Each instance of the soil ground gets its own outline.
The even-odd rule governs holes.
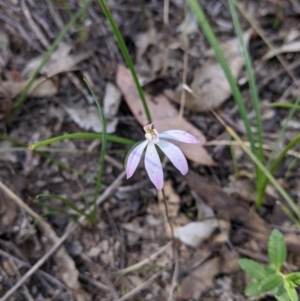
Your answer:
[[[167,205],[173,230],[195,222],[203,222],[195,232],[203,232],[198,245],[190,232],[172,241],[170,226],[165,214],[162,195],[156,191],[141,164],[132,178],[127,180],[124,173],[124,160],[130,147],[108,141],[97,215],[95,223],[78,225],[79,218],[74,210],[55,197],[35,198],[41,194],[51,194],[67,198],[82,211],[92,204],[99,165],[100,140],[79,139],[62,141],[35,152],[28,149],[31,144],[60,135],[83,132],[99,132],[98,112],[83,79],[90,82],[105,111],[109,133],[136,141],[144,139],[142,126],[137,107],[133,104],[136,94],[130,90],[132,83],[122,79],[128,78],[124,60],[99,4],[95,0],[67,34],[37,78],[36,89],[30,91],[15,118],[11,120],[19,95],[51,44],[83,2],[74,0],[5,0],[0,2],[0,179],[2,184],[0,188],[0,297],[4,295],[20,281],[21,277],[68,232],[60,250],[43,262],[42,266],[5,300],[235,300],[249,300],[242,291],[250,280],[238,266],[238,258],[247,257],[267,265],[267,239],[272,227],[280,229],[287,240],[289,252],[285,271],[295,271],[300,264],[300,236],[296,226],[287,218],[280,204],[284,202],[274,188],[270,186],[260,210],[255,209],[255,176],[252,161],[235,145],[230,149],[230,140],[224,128],[213,115],[188,95],[183,113],[184,125],[203,137],[199,149],[189,155],[189,173],[184,178],[169,161],[163,159]],[[183,81],[211,103],[209,105],[246,141],[245,131],[236,106],[224,82],[218,78],[212,51],[194,17],[185,6],[185,0],[170,0],[167,25],[164,13],[164,1],[113,0],[107,3],[121,32],[149,98],[160,101],[154,119],[167,123],[163,114],[180,111],[180,88]],[[244,31],[248,33],[248,45],[253,62],[261,103],[264,143],[268,146],[273,146],[289,110],[270,106],[274,101],[293,103],[299,94],[299,40],[299,22],[300,6],[296,0],[240,1],[245,10],[263,31],[269,40],[280,49],[280,54],[286,62],[285,67],[272,54],[260,35],[241,14],[240,19]],[[224,45],[248,109],[248,114],[254,129],[255,119],[245,71],[235,51],[235,34],[227,1],[211,0],[200,2],[220,42]],[[276,172],[276,178],[299,206],[300,181],[297,146],[285,159]],[[278,148],[286,145],[299,131],[299,114],[296,111]],[[262,295],[259,300],[273,300],[271,296]],[[37,214],[43,217],[43,222],[37,222]],[[297,47],[291,51],[293,42]],[[266,148],[266,159],[270,153]],[[289,50],[282,50],[284,44]]]

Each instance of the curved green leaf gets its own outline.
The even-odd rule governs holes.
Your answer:
[[[290,281],[298,285],[300,285],[300,272],[295,272],[290,274],[289,273],[286,277],[286,280],[289,281]]]
[[[267,273],[264,267],[257,262],[253,260],[249,259],[240,259],[239,262],[240,267],[251,277],[258,280],[262,280],[266,278],[268,274]]]
[[[78,209],[76,205],[68,199],[57,195],[49,194],[41,194],[37,196],[36,199],[43,198],[51,198],[56,199],[62,202],[70,208],[76,212],[80,215],[85,215],[84,211]],[[55,209],[53,206],[51,209]],[[41,202],[37,202],[35,203],[39,203]]]
[[[245,289],[244,292],[247,297],[253,297],[257,296],[261,293],[259,289],[260,285],[260,283],[258,282],[253,282],[249,284],[248,284]]]
[[[44,146],[61,141],[75,139],[102,139],[102,134],[100,133],[95,133],[81,132],[83,133],[78,133],[68,134],[51,138],[34,144],[29,146],[30,151],[31,150],[36,150],[36,149]],[[108,133],[106,136],[106,140],[112,142],[120,143],[122,144],[131,145],[135,143],[135,142],[129,139],[124,138],[113,135],[108,135]]]
[[[300,300],[298,299],[298,295],[296,289],[294,288],[294,284],[289,282],[290,281],[284,281],[284,287],[286,292],[288,296],[291,301],[296,301]]]
[[[260,286],[259,289],[262,292],[266,292],[270,291],[274,289],[279,285],[282,283],[283,279],[281,275],[273,274],[275,275],[270,275],[268,276],[262,281]]]
[[[277,271],[281,271],[280,270],[283,264],[286,259],[287,252],[286,250],[286,246],[283,235],[281,234],[279,230],[275,229],[274,229],[271,234],[269,239],[268,246],[268,254],[271,261],[275,266]]]

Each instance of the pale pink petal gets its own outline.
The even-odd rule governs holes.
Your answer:
[[[145,167],[149,177],[152,182],[156,187],[158,189],[162,189],[164,184],[163,173],[162,165],[154,143],[153,142],[149,142],[149,143],[146,150],[145,159]]]
[[[185,157],[182,152],[178,147],[173,144],[163,140],[160,140],[158,144],[158,145],[160,148],[173,164],[184,176],[188,171],[188,165]]]
[[[140,161],[144,150],[148,142],[146,139],[145,141],[141,143],[133,149],[128,157],[126,167],[126,171],[127,179],[131,177],[135,171]]]
[[[159,134],[159,138],[166,139],[170,139],[186,143],[190,143],[192,144],[201,142],[197,139],[197,138],[190,134],[184,131],[178,130],[168,130],[170,131],[166,131]]]

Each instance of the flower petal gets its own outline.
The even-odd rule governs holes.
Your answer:
[[[127,160],[126,167],[126,171],[127,179],[131,177],[135,171],[140,161],[144,150],[148,142],[146,139],[145,141],[141,143],[132,150]]]
[[[184,131],[178,130],[168,130],[170,131],[166,131],[159,134],[159,138],[166,139],[170,139],[186,143],[190,143],[192,144],[201,142],[197,139],[197,138],[190,134]]]
[[[149,177],[152,182],[156,187],[158,189],[162,189],[164,184],[163,174],[162,165],[154,143],[153,142],[149,142],[149,143],[146,150],[145,159],[145,167]]]
[[[182,152],[178,147],[173,144],[163,140],[160,140],[158,144],[158,145],[164,153],[178,170],[184,175],[188,172],[188,165],[185,157]]]

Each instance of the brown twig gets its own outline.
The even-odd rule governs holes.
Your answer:
[[[24,284],[22,285],[23,291],[23,293],[25,297],[28,301],[34,301],[26,285]],[[17,276],[19,278],[21,277],[20,273],[16,265],[15,266],[15,262],[11,259],[9,259],[10,264],[12,268],[14,271],[14,272]]]
[[[241,13],[243,15],[253,28],[267,45],[271,50],[275,49],[277,47],[275,47],[264,33],[260,26],[248,12],[244,6],[244,5],[239,2],[236,2],[236,5]],[[282,55],[276,53],[276,57],[282,65],[285,70],[287,73],[292,79],[297,87],[300,88],[300,85],[295,74],[289,67],[289,65]]]
[[[105,286],[107,289],[112,295],[115,301],[117,301],[119,300],[119,296],[113,284],[107,275],[106,271],[103,270],[101,266],[97,265],[99,268],[100,266],[101,274],[101,280],[106,284],[101,284],[102,286],[105,285]],[[95,266],[95,264],[84,252],[83,254],[82,252],[81,257],[85,262],[86,260],[88,264],[91,265]],[[100,283],[97,283],[97,281],[95,281],[98,285],[98,287]]]
[[[174,235],[174,230],[172,222],[169,215],[167,203],[167,199],[165,193],[164,188],[161,189],[163,198],[162,199],[164,205],[167,221],[170,227],[171,233],[172,245],[173,255],[173,259],[175,259],[176,247],[176,243]]]
[[[36,262],[29,271],[22,276],[19,280],[0,300],[1,301],[5,301],[29,278],[43,265],[46,260],[54,254],[74,230],[79,226],[71,221],[68,225],[66,230],[62,237],[58,239],[55,243],[41,259]],[[105,201],[117,188],[121,183],[126,174],[124,170],[115,180],[104,192],[102,195],[100,195],[96,202],[97,205],[99,205]],[[22,200],[15,195],[4,185],[0,181],[0,188],[1,188],[10,195],[14,196],[14,200],[27,211],[31,212],[35,216],[39,217],[39,223],[37,224],[45,223],[35,212],[24,203],[23,204]],[[81,216],[79,219],[79,223],[81,223],[85,220],[85,216]],[[76,269],[75,276],[77,279],[78,277]],[[68,253],[63,249],[68,257],[69,257]],[[50,226],[50,230],[54,232],[51,227]],[[90,209],[90,211],[93,207],[93,204]],[[73,259],[69,258],[71,259],[74,265]],[[69,285],[71,283],[65,282]],[[60,248],[59,252],[62,248]]]
[[[66,286],[61,282],[49,274],[41,270],[39,270],[38,269],[37,274],[39,277],[42,277],[49,282],[57,287],[58,287],[62,289],[66,289]],[[7,253],[4,251],[0,249],[0,256],[10,259],[14,261],[19,265],[30,269],[32,266],[28,263],[12,255]]]
[[[155,253],[151,255],[145,259],[139,262],[124,269],[118,271],[117,273],[121,274],[123,275],[133,271],[137,270],[150,263],[154,261],[159,255],[163,253],[171,246],[171,242],[170,242],[161,248]]]
[[[179,258],[177,250],[175,250],[175,261],[174,272],[173,274],[171,287],[168,299],[168,301],[172,301],[173,300],[173,296],[177,283],[178,276],[179,272]]]
[[[165,26],[168,27],[169,25],[169,0],[164,0],[163,15],[163,21]]]
[[[186,84],[187,82],[188,66],[188,62],[189,54],[188,56],[189,41],[187,37],[186,29],[188,21],[187,10],[187,4],[185,4],[185,17],[183,35],[182,33],[184,47],[183,52],[184,50],[183,57],[183,66],[182,81],[182,85]],[[186,100],[186,92],[183,88],[181,95],[181,100],[180,104],[179,117],[182,118],[183,116]]]
[[[88,283],[92,285],[97,288],[97,289],[102,290],[110,291],[109,287],[106,285],[94,279],[92,279],[89,277],[83,274],[79,274],[79,279]]]
[[[25,16],[30,27],[42,45],[48,50],[49,44],[46,38],[43,33],[40,29],[35,23],[25,2],[25,0],[21,0],[21,4],[22,10]]]
[[[141,292],[143,290],[149,288],[150,285],[160,276],[161,272],[160,270],[159,272],[158,272],[152,276],[145,282],[138,286],[128,293],[118,300],[119,301],[125,301],[132,298],[134,296]]]
[[[71,232],[72,233],[75,229],[77,224],[73,224],[64,234],[51,248],[36,264],[26,273],[24,274],[12,288],[6,292],[4,296],[0,299],[0,301],[4,301],[8,299],[11,296],[24,284],[26,280],[32,276],[44,263],[48,258],[52,256],[67,238]]]

